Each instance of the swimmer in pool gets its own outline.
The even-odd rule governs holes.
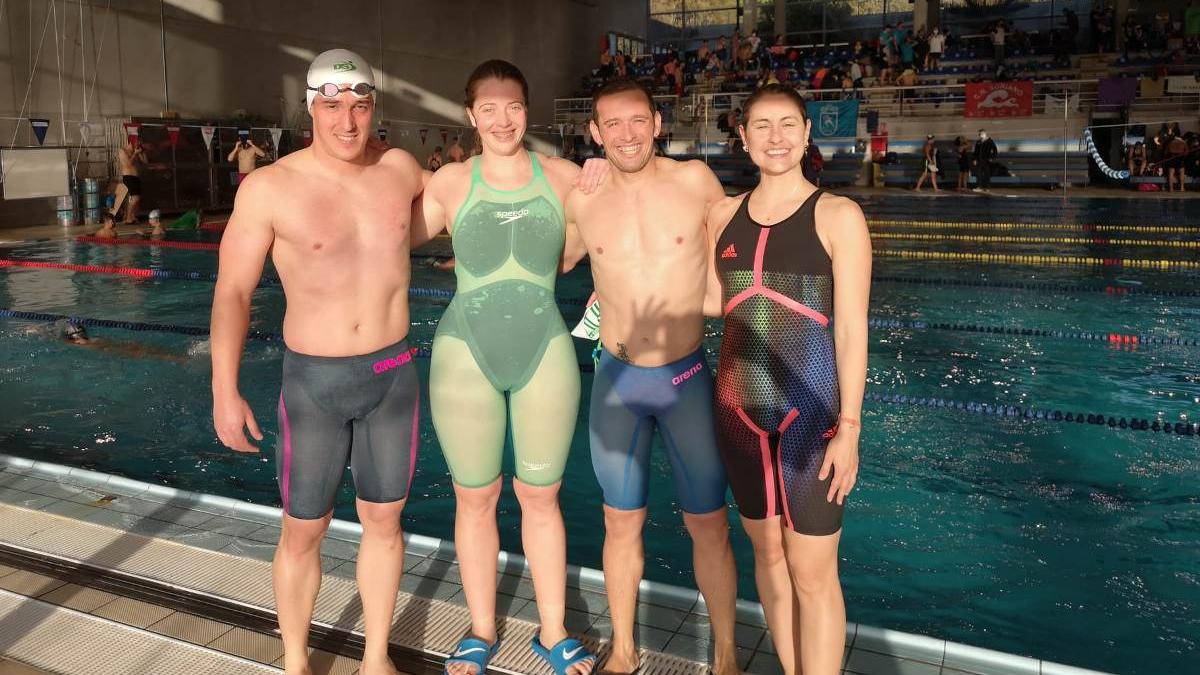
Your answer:
[[[604,496],[605,535],[603,565],[612,621],[612,650],[602,672],[633,673],[640,665],[634,630],[637,592],[644,568],[643,528],[650,485],[655,480],[650,471],[651,439],[657,429],[671,464],[677,501],[692,542],[696,581],[710,612],[714,646],[713,672],[722,675],[739,672],[734,637],[736,574],[728,534],[725,473],[718,453],[712,419],[712,379],[702,346],[708,251],[705,217],[709,206],[725,196],[718,179],[702,161],[679,162],[655,155],[655,139],[662,127],[650,93],[633,79],[612,80],[594,95],[591,133],[612,166],[611,179],[594,194],[572,193],[565,206],[568,226],[567,267],[588,254],[595,288],[603,314],[599,332],[603,346],[593,381],[589,419],[592,463]]]
[[[115,238],[117,234],[115,227],[115,221],[113,215],[107,211],[103,211],[101,215],[101,226],[92,236],[99,238]]]
[[[287,308],[283,323],[285,345],[276,462],[284,515],[273,567],[273,582],[284,649],[284,671],[290,675],[309,674],[307,637],[321,578],[320,549],[346,465],[350,465],[357,495],[356,508],[363,532],[356,564],[366,638],[360,673],[364,675],[397,674],[386,652],[403,563],[401,517],[415,465],[418,435],[419,387],[409,345],[410,226],[412,206],[428,176],[408,152],[369,145],[376,96],[371,64],[353,52],[336,48],[316,56],[307,73],[307,100],[314,128],[312,145],[251,173],[241,185],[221,244],[219,274],[213,302],[211,339],[215,428],[223,444],[237,452],[258,452],[243,431],[261,441],[263,435],[238,387],[238,371],[248,327],[251,298],[269,252],[284,287]]]
[[[429,239],[449,228],[454,250],[457,291],[439,323],[432,347],[430,390],[433,423],[453,479],[456,498],[455,542],[471,621],[470,633],[461,641],[444,669],[451,675],[482,675],[499,645],[496,624],[497,557],[500,549],[495,511],[502,487],[501,466],[506,434],[511,428],[516,462],[514,489],[522,510],[522,542],[532,573],[541,628],[530,647],[560,674],[587,675],[594,665],[594,656],[565,629],[566,557],[565,529],[557,497],[577,418],[581,379],[573,345],[555,301],[554,290],[565,244],[562,202],[581,173],[572,162],[524,150],[528,86],[522,72],[510,63],[493,59],[478,66],[466,82],[466,111],[482,142],[482,156],[465,162],[446,164],[432,178],[422,199],[425,231],[414,228],[414,241]]]
[[[186,364],[189,360],[187,356],[169,351],[155,346],[132,341],[122,341],[97,338],[90,336],[83,324],[74,322],[65,322],[59,331],[61,339],[72,345],[85,347],[116,356],[132,358],[149,358]]]
[[[843,505],[857,478],[860,419],[867,365],[867,313],[871,274],[871,241],[863,214],[855,202],[823,192],[805,178],[801,166],[811,127],[802,98],[791,87],[768,85],[757,90],[744,104],[745,122],[739,129],[744,146],[761,172],[760,182],[750,193],[721,200],[708,215],[714,264],[705,311],[725,319],[717,373],[715,409],[719,444],[744,528],[753,542],[758,592],[783,673],[827,674],[841,672],[846,624],[845,609],[837,569]]]

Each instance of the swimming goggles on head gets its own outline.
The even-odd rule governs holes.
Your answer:
[[[368,96],[376,90],[376,86],[363,82],[345,88],[333,83],[326,83],[316,87],[306,87],[307,90],[316,91],[322,96],[328,98],[336,98],[340,93],[348,91],[354,94],[358,98],[364,98]]]

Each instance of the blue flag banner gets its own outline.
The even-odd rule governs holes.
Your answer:
[[[845,100],[841,101],[811,101],[806,104],[807,113],[812,124],[812,136],[816,138],[853,137],[857,135],[857,122],[859,106],[859,100]]]
[[[43,145],[47,132],[50,123],[48,119],[31,118],[30,121],[35,135],[40,145]]]

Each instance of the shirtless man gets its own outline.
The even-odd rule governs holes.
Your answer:
[[[132,224],[136,222],[137,216],[137,209],[140,202],[141,186],[138,164],[147,164],[144,145],[139,144],[135,145],[128,138],[125,143],[118,151],[118,162],[123,184],[128,191],[125,203],[125,216],[121,224]],[[119,203],[113,208],[119,208]]]
[[[450,161],[456,163],[464,161],[465,157],[465,152],[460,142],[460,140],[457,136],[449,148],[448,153],[448,157]]]
[[[589,254],[594,284],[603,314],[599,332],[604,349],[596,368],[590,404],[590,435],[593,466],[604,493],[605,536],[603,562],[613,627],[612,652],[601,672],[632,673],[640,666],[634,635],[636,597],[644,566],[642,530],[646,517],[651,438],[657,426],[672,465],[677,497],[692,541],[696,580],[710,613],[715,645],[713,671],[719,675],[738,673],[734,635],[736,576],[728,535],[725,494],[726,479],[716,445],[712,414],[712,377],[702,349],[704,318],[702,313],[709,254],[705,224],[708,207],[725,196],[718,179],[701,161],[679,162],[654,155],[654,140],[662,128],[649,91],[633,80],[619,79],[607,83],[594,97],[593,139],[605,146],[612,177],[592,195],[572,191],[565,204],[569,243],[564,262],[568,266]]]
[[[284,516],[273,566],[273,583],[285,653],[284,668],[289,675],[309,675],[307,636],[321,577],[320,547],[348,458],[354,474],[357,514],[363,527],[357,574],[367,639],[360,672],[366,675],[397,673],[387,656],[388,636],[402,569],[401,516],[417,451],[418,381],[406,337],[409,331],[410,235],[412,201],[422,191],[425,175],[412,155],[398,149],[384,150],[368,142],[375,104],[372,68],[362,57],[340,48],[317,55],[307,74],[308,100],[314,128],[314,143],[254,173],[240,189],[222,242],[211,329],[215,428],[223,444],[238,452],[259,452],[244,435],[243,426],[259,441],[263,435],[238,387],[239,362],[248,327],[251,298],[269,251],[285,290],[283,386],[278,407],[280,428],[276,453]]]
[[[238,186],[242,183],[249,174],[257,168],[257,159],[265,156],[265,152],[255,144],[248,137],[238,142],[228,156],[227,161],[232,162],[237,161],[238,167]]]

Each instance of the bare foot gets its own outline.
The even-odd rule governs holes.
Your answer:
[[[384,659],[378,662],[371,662],[363,660],[358,671],[359,675],[399,675],[399,671],[395,668],[390,659],[385,657]]]
[[[313,675],[313,672],[307,664],[305,664],[297,668],[290,668],[292,669],[285,668],[284,675]]]
[[[711,672],[715,675],[742,675],[742,672],[738,666],[733,656],[715,655],[713,663],[711,667]]]
[[[632,646],[624,649],[619,649],[615,647],[608,657],[603,666],[599,671],[600,675],[616,675],[633,673],[640,668],[640,656],[636,648]]]

